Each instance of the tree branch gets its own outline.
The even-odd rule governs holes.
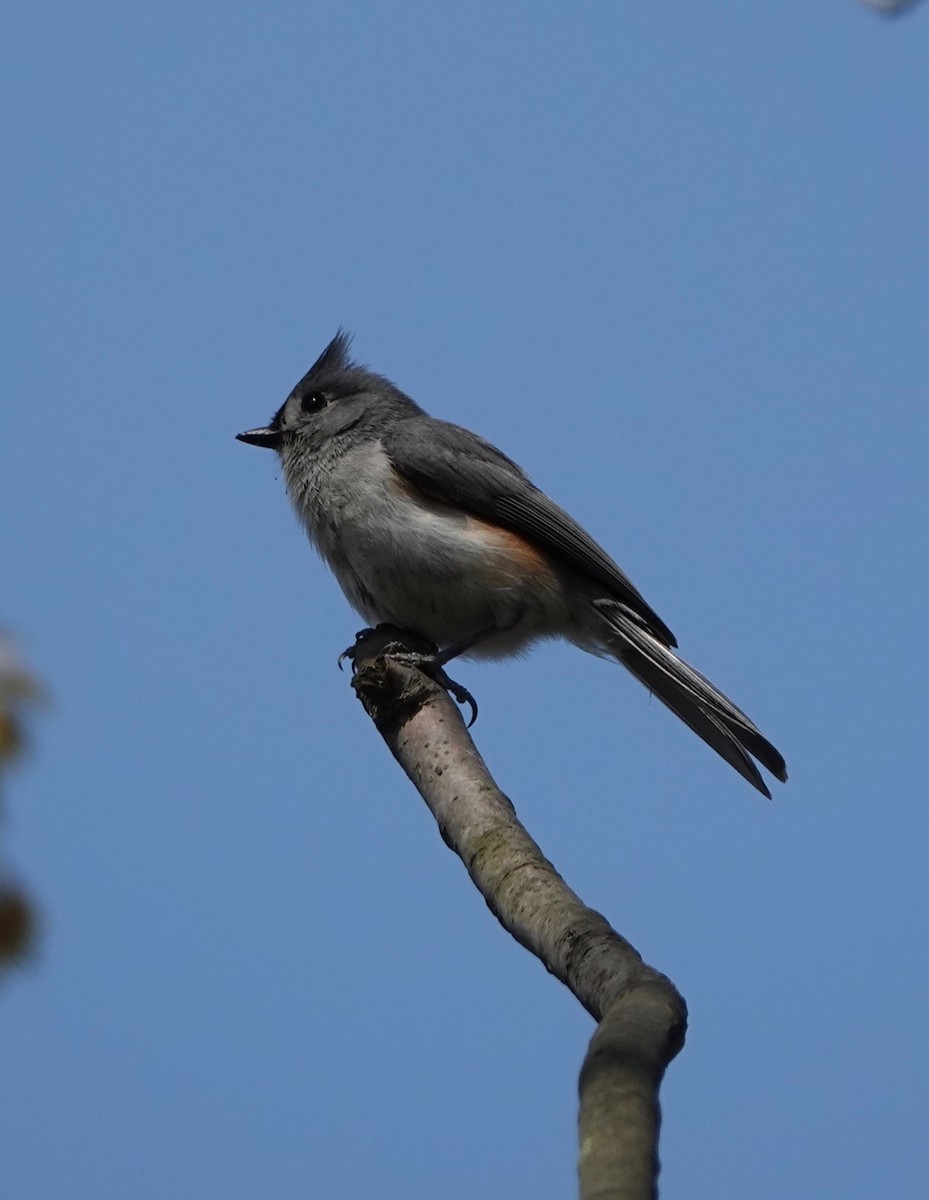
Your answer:
[[[682,1047],[687,1020],[685,1002],[669,979],[643,962],[637,951],[567,886],[517,819],[513,805],[495,784],[446,691],[421,672],[383,653],[399,640],[396,630],[379,629],[360,639],[354,650],[354,688],[383,738],[435,816],[443,839],[459,856],[492,912],[509,932],[569,988],[598,1023],[580,1074],[580,1193],[582,1200],[648,1200],[655,1195],[659,1118],[658,1091],[666,1066]],[[401,639],[413,652],[424,648],[409,634]]]

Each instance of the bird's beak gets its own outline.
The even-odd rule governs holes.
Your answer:
[[[273,449],[279,449],[281,442],[281,432],[271,428],[257,428],[240,433],[236,435],[237,440],[261,447]]]

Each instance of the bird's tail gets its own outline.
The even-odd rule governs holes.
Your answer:
[[[610,629],[605,642],[617,659],[656,696],[756,788],[770,799],[770,794],[752,758],[757,760],[780,781],[787,781],[786,764],[781,754],[760,732],[751,720],[708,680],[652,635],[622,604],[612,600],[594,600],[593,605]]]

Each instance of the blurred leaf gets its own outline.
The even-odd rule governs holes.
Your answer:
[[[40,701],[44,696],[44,691],[36,680],[26,669],[17,655],[9,638],[0,634],[0,765],[12,760],[21,752],[24,746],[24,736],[22,731],[21,714],[23,707]]]
[[[40,700],[44,693],[39,684],[25,668],[16,653],[9,638],[0,635],[0,766],[5,766],[21,752],[24,746],[22,712],[24,708]],[[34,910],[25,891],[12,882],[0,882],[0,967],[11,964],[25,955],[33,943],[35,923]]]
[[[34,911],[25,893],[13,885],[0,885],[0,968],[23,958],[28,952],[33,942],[35,923]]]

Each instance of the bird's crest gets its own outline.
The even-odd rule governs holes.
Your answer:
[[[318,372],[334,372],[350,369],[355,366],[351,358],[350,352],[352,335],[340,327],[336,334],[310,369],[308,376],[313,375]]]

